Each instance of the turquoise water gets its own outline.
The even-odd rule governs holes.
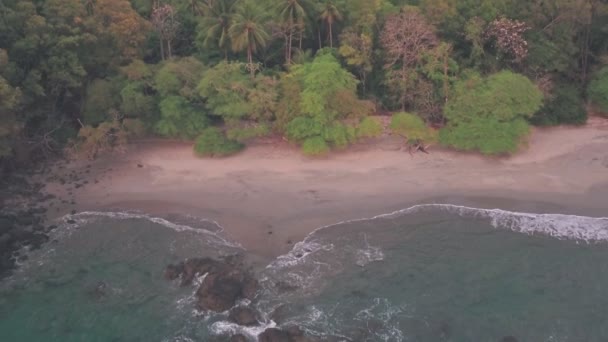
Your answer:
[[[151,219],[143,215],[85,213],[74,216],[76,223],[60,228],[49,245],[30,254],[17,273],[0,284],[0,336],[7,341],[207,341],[213,336],[238,332],[248,335],[252,341],[267,326],[299,325],[311,334],[346,341],[498,341],[505,336],[514,336],[520,341],[608,341],[608,243],[608,219],[561,215],[538,215],[434,205],[414,207],[399,213],[371,219],[348,222],[320,229],[295,246],[290,253],[269,262],[250,256],[263,287],[252,304],[262,313],[264,321],[259,327],[247,328],[228,323],[225,315],[194,311],[193,287],[182,288],[162,278],[163,267],[189,257],[227,255],[246,252],[236,244],[222,238],[221,227],[213,222],[174,217],[170,220]]]

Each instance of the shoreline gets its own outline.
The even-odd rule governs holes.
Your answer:
[[[106,156],[94,161],[74,161],[53,172],[61,179],[77,173],[75,182],[64,184],[58,181],[47,183],[46,190],[65,200],[48,214],[52,220],[74,211],[135,210],[158,216],[169,214],[185,214],[217,221],[225,230],[226,237],[239,243],[250,252],[266,257],[274,257],[290,250],[292,246],[317,228],[346,220],[372,217],[424,203],[445,203],[490,209],[497,208],[513,211],[559,213],[603,217],[608,210],[608,120],[598,120],[581,128],[563,127],[535,130],[527,150],[508,158],[488,158],[474,154],[432,149],[430,155],[417,154],[412,156],[400,149],[402,142],[398,138],[389,137],[356,146],[351,150],[336,153],[325,159],[307,159],[287,144],[274,141],[256,143],[237,156],[223,159],[201,159],[194,156],[190,144],[171,142],[142,142],[130,145],[125,153]]]

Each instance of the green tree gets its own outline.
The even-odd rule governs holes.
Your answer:
[[[237,6],[238,0],[218,0],[216,1],[207,1],[202,8],[203,15],[197,27],[197,35],[196,39],[200,49],[212,47],[216,47],[221,50],[226,61],[228,57],[228,49],[230,45],[230,36],[229,31]]]
[[[328,39],[330,43],[330,48],[333,48],[333,27],[336,22],[342,21],[343,17],[341,12],[336,5],[333,0],[325,0],[321,8],[319,16],[322,21],[327,25],[328,31]]]
[[[229,34],[232,42],[232,48],[234,52],[246,51],[248,67],[252,76],[256,73],[253,61],[253,54],[260,49],[265,48],[271,37],[264,26],[264,22],[266,15],[261,7],[256,5],[251,1],[247,0],[238,7],[232,23],[229,30]]]
[[[522,138],[527,135],[529,128],[526,120],[533,116],[541,107],[543,96],[539,89],[526,77],[509,71],[503,71],[484,78],[475,76],[457,83],[453,95],[446,105],[445,110],[445,116],[448,120],[448,124],[440,132],[440,143],[464,150],[477,150],[485,154],[499,154],[515,152],[521,143]]]
[[[248,99],[249,92],[253,81],[248,77],[244,71],[245,68],[242,63],[234,63],[222,62],[205,72],[197,87],[198,94],[205,99],[205,105],[211,114],[220,116],[227,121],[245,118],[251,109]]]
[[[285,41],[285,60],[288,65],[291,64],[292,56],[293,39],[296,33],[299,33],[301,43],[301,41],[307,17],[307,7],[310,6],[307,0],[279,0],[277,6],[277,10],[281,27],[281,31],[284,33]]]
[[[537,125],[549,125],[570,124],[579,125],[584,124],[587,120],[587,112],[579,89],[572,84],[564,83],[557,83],[546,97],[544,104],[541,110],[532,117],[531,122]]]
[[[601,69],[593,78],[589,85],[587,90],[589,98],[603,113],[608,113],[608,66]]]
[[[87,88],[83,113],[84,125],[95,126],[107,120],[111,120],[110,111],[119,108],[119,85],[111,80],[103,79],[95,79]]]
[[[168,96],[160,102],[160,109],[161,119],[157,122],[156,127],[157,132],[162,135],[168,137],[174,137],[186,139],[192,139],[199,135],[209,124],[209,119],[201,109],[193,105],[184,98],[179,96]]]

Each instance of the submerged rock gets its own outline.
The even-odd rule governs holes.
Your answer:
[[[268,328],[258,336],[258,341],[261,342],[291,342],[290,335],[286,332],[277,328]]]
[[[258,323],[257,315],[256,311],[250,308],[246,307],[239,307],[232,309],[229,315],[229,319],[233,322],[245,326],[252,326]]]
[[[513,336],[507,336],[503,337],[500,341],[501,342],[518,342],[518,339]]]
[[[167,266],[164,273],[165,278],[169,280],[174,280],[181,277],[181,285],[186,286],[191,285],[195,277],[199,276],[206,275],[204,279],[196,292],[197,302],[197,307],[201,310],[209,310],[217,312],[222,312],[234,307],[239,299],[253,299],[258,289],[258,282],[250,273],[238,259],[230,258],[220,261],[209,258],[195,258],[173,265]]]
[[[246,342],[248,341],[246,337],[242,334],[232,335],[229,341],[230,342]]]

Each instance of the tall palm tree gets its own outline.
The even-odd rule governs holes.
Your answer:
[[[253,67],[253,54],[260,48],[265,48],[271,37],[264,26],[265,12],[261,7],[255,5],[253,1],[247,0],[238,7],[232,23],[229,29],[229,34],[232,44],[233,51],[238,52],[245,50],[247,54],[248,65],[250,66],[250,71],[252,76],[256,73]]]
[[[285,45],[285,57],[287,65],[291,63],[292,51],[292,42],[295,31],[298,30],[300,34],[300,41],[302,36],[302,33],[305,27],[305,23],[307,15],[307,8],[309,5],[309,0],[279,0],[277,10],[281,24],[286,32]]]
[[[227,59],[227,55],[229,44],[229,31],[235,12],[239,0],[206,0],[201,10],[203,14],[203,16],[199,23],[199,34],[197,38],[203,41],[204,46],[210,46],[215,45],[224,52],[225,59]]]
[[[330,43],[330,47],[333,48],[333,34],[332,30],[333,28],[333,24],[342,20],[342,15],[337,7],[332,0],[327,0],[323,6],[322,6],[320,15],[320,19],[327,24],[328,28],[328,34]]]

